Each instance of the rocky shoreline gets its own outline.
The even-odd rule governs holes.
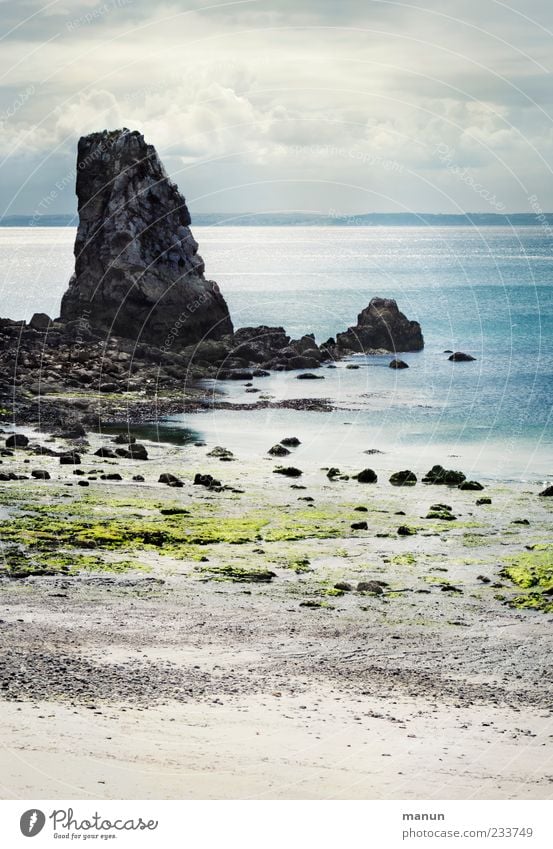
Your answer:
[[[235,330],[223,295],[216,282],[206,279],[204,263],[189,227],[191,220],[185,199],[168,177],[155,150],[138,132],[125,129],[90,134],[79,141],[76,173],[79,221],[75,245],[75,272],[64,295],[58,320],[37,312],[29,322],[0,319],[0,406],[14,423],[68,428],[97,426],[102,420],[139,422],[165,414],[203,409],[213,403],[198,383],[203,379],[257,381],[273,371],[298,370],[300,378],[314,378],[313,372],[353,353],[391,353],[422,350],[424,343],[420,325],[403,314],[394,300],[375,297],[359,315],[356,325],[319,345],[311,333],[294,340],[280,327],[246,327]]]

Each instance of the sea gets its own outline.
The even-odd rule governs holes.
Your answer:
[[[390,356],[357,356],[333,369],[321,369],[324,380],[298,381],[296,373],[277,373],[254,382],[263,392],[249,395],[241,383],[209,383],[208,388],[221,399],[250,404],[263,395],[279,401],[290,397],[331,399],[335,409],[331,412],[266,409],[251,411],[216,410],[152,423],[150,433],[162,438],[220,444],[247,458],[263,457],[270,445],[287,435],[300,437],[303,462],[352,470],[370,466],[378,471],[409,467],[421,474],[435,463],[464,470],[469,477],[536,483],[553,479],[553,237],[548,223],[543,226],[345,227],[294,226],[192,227],[210,279],[217,280],[226,298],[235,327],[264,325],[283,326],[293,338],[312,332],[319,343],[356,322],[357,314],[376,296],[395,298],[402,312],[421,323],[426,345],[422,352],[401,354],[410,367],[401,371],[389,369]],[[26,320],[40,310],[54,317],[72,271],[75,230],[70,227],[0,227],[0,266],[1,316]],[[463,351],[475,357],[474,363],[452,363],[446,350]]]

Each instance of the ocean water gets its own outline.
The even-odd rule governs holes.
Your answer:
[[[422,471],[435,461],[455,465],[475,474],[512,479],[546,480],[553,476],[553,438],[551,416],[553,393],[553,241],[548,230],[540,227],[439,228],[413,227],[367,228],[279,227],[193,228],[210,277],[218,281],[226,297],[236,327],[256,324],[281,325],[294,337],[312,331],[320,342],[351,324],[373,296],[394,297],[407,317],[420,321],[426,342],[424,352],[402,355],[411,368],[400,372],[388,369],[389,357],[355,357],[359,369],[323,369],[325,381],[296,381],[296,374],[276,374],[255,384],[276,399],[288,397],[327,397],[339,407],[332,414],[281,410],[230,413],[226,411],[177,418],[170,424],[252,456],[264,453],[272,442],[292,431],[302,438],[304,462],[359,464],[363,450],[375,448],[385,452],[370,459],[373,466],[397,465],[400,459]],[[28,319],[35,310],[55,315],[72,269],[74,229],[66,228],[0,228],[0,287],[3,316]],[[224,383],[213,388],[238,401],[251,402],[257,396],[245,393],[244,386]],[[463,350],[477,357],[474,363],[449,363],[444,349]]]

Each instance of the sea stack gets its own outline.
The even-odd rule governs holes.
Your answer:
[[[75,272],[62,299],[61,321],[78,322],[95,331],[140,341],[165,350],[177,350],[207,338],[216,339],[234,332],[227,305],[216,283],[205,279],[203,261],[197,252],[198,246],[189,228],[191,219],[183,196],[167,175],[154,147],[147,144],[140,132],[124,129],[94,133],[81,138],[78,147],[76,192],[78,199],[79,224],[75,244]]]

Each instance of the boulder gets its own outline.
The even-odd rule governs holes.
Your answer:
[[[168,177],[153,146],[147,144],[140,132],[124,129],[94,133],[81,138],[78,146],[76,191],[78,199],[79,223],[75,245],[75,272],[62,299],[61,321],[79,323],[82,328],[142,341],[166,350],[177,349],[207,338],[218,338],[233,331],[227,305],[216,283],[205,279],[203,261],[197,252],[198,246],[189,229],[191,218],[184,199],[177,187]]]
[[[394,369],[408,369],[409,367],[407,363],[406,364],[403,360],[397,359],[393,359],[389,364],[389,368]]]
[[[296,437],[287,437],[280,440],[280,443],[285,446],[296,447],[300,445],[301,444],[300,440]]]
[[[553,495],[553,485],[547,487],[541,492],[538,494],[542,497],[552,497]]]
[[[370,301],[368,306],[358,315],[357,324],[351,327],[344,333],[337,334],[336,345],[338,351],[368,352],[378,349],[395,353],[402,351],[419,351],[425,346],[419,322],[408,320],[404,314],[400,312],[396,300],[376,297]]]
[[[207,452],[206,456],[210,457],[214,457],[222,459],[224,458],[227,459],[234,457],[233,452],[231,450],[221,446],[215,446],[211,451]]]
[[[351,529],[354,530],[368,530],[368,523],[365,521],[358,521],[360,522],[355,522],[351,523]]]
[[[17,433],[13,434],[6,438],[5,444],[7,448],[23,448],[27,447],[29,443],[29,438],[22,434]]]
[[[463,352],[453,352],[448,358],[449,361],[456,362],[466,362],[475,361],[476,358],[470,355]]]
[[[383,593],[382,584],[378,581],[371,580],[369,581],[362,581],[357,584],[357,592],[366,592],[374,594],[379,595]]]
[[[34,313],[28,325],[34,330],[40,332],[45,332],[51,327],[52,321],[48,315],[44,313]]]
[[[173,487],[183,487],[183,482],[179,478],[174,475],[170,473],[162,473],[159,477],[158,482]]]
[[[375,471],[367,468],[363,470],[353,477],[360,483],[376,483],[378,478]]]
[[[423,478],[423,483],[427,483],[441,485],[453,485],[458,486],[464,482],[466,477],[462,472],[453,470],[446,470],[440,465],[434,465]]]
[[[470,481],[464,480],[457,486],[461,490],[476,491],[480,491],[484,489],[483,485],[476,481]]]
[[[130,443],[128,447],[128,451],[132,459],[146,461],[144,460],[148,460],[148,454],[145,446],[139,443]]]
[[[117,444],[128,444],[136,442],[136,437],[130,436],[127,434],[123,433],[116,436],[113,441]]]
[[[48,471],[42,470],[32,470],[31,472],[31,476],[36,479],[39,480],[48,480],[50,479],[50,475]]]
[[[393,473],[390,477],[389,482],[394,486],[408,486],[415,485],[417,481],[417,477],[412,471],[408,470],[404,470]]]
[[[291,467],[276,467],[273,472],[284,476],[293,477],[300,477],[303,473],[299,468],[289,466]]]
[[[300,380],[311,380],[324,379],[324,375],[316,375],[310,372],[308,372],[297,375],[297,379]]]
[[[117,456],[115,452],[110,448],[105,447],[101,447],[101,448],[94,452],[94,456],[113,459]]]
[[[69,452],[64,454],[59,457],[60,463],[62,465],[80,465],[81,459],[78,453],[74,452]]]
[[[205,474],[197,473],[194,479],[194,485],[200,485],[210,489],[219,489],[223,486],[220,481],[215,479],[209,474]]]
[[[286,456],[292,453],[288,449],[281,444],[276,444],[269,449],[267,453],[274,456]]]

